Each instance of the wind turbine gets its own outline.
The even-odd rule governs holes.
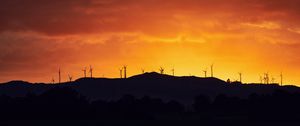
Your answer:
[[[125,65],[123,66],[124,72],[124,78],[127,78],[127,65]]]
[[[282,87],[283,83],[283,75],[281,71],[280,76],[280,84]]]
[[[86,78],[86,73],[87,71],[85,66],[83,70],[82,70],[84,73],[84,78]]]
[[[211,67],[211,77],[215,77],[213,75],[213,70],[214,64],[213,64],[209,67]]]
[[[275,82],[275,78],[273,77],[271,77],[271,83],[274,84]]]
[[[260,84],[263,84],[263,78],[260,74]]]
[[[203,69],[204,75],[205,79],[207,76],[207,67],[204,71]]]
[[[145,72],[145,70],[142,68],[141,70],[143,75]]]
[[[242,73],[241,72],[237,73],[239,74],[240,83],[242,83]]]
[[[164,74],[164,68],[160,67],[159,72],[160,70],[160,74]]]
[[[91,79],[93,76],[93,69],[91,65],[90,66],[89,72],[90,74]]]
[[[122,76],[123,68],[119,68],[120,74],[120,78],[122,78]]]
[[[73,77],[69,74],[68,75],[69,81],[71,82]]]
[[[175,69],[173,67],[171,70],[173,76],[175,76]]]
[[[264,84],[267,84],[267,79],[266,74],[265,72],[263,76]]]
[[[60,67],[58,71],[59,77],[59,85],[61,82],[61,72]]]
[[[266,73],[267,84],[271,83],[270,82],[269,73]]]
[[[52,84],[55,84],[55,81],[53,77],[52,76],[52,81],[51,79]]]
[[[264,73],[264,80],[265,84],[269,84],[269,73],[267,72],[268,73]]]
[[[123,68],[119,68],[120,76],[120,78],[122,78],[122,74]]]

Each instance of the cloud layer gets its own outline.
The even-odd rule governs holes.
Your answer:
[[[168,0],[164,1],[156,0],[65,0],[61,1],[45,0],[3,0],[0,6],[0,13],[1,17],[0,28],[1,31],[34,31],[52,35],[89,33],[110,32],[134,32],[138,31],[147,33],[160,34],[172,34],[176,32],[181,32],[186,27],[184,23],[189,22],[194,23],[200,28],[206,22],[206,27],[222,30],[230,29],[232,24],[241,23],[259,23],[263,21],[269,21],[277,23],[286,27],[299,27],[298,23],[300,18],[300,11],[298,6],[300,3],[298,0],[237,0],[187,0]]]

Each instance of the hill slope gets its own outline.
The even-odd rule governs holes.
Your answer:
[[[29,93],[39,94],[45,91],[55,87],[69,87],[77,91],[81,94],[88,97],[89,99],[94,100],[98,99],[113,100],[120,98],[123,94],[130,94],[135,96],[140,97],[147,95],[152,97],[156,97],[161,98],[165,100],[176,100],[188,104],[192,103],[193,98],[197,95],[202,94],[212,97],[214,97],[220,94],[225,94],[231,96],[246,97],[252,93],[263,94],[267,94],[271,93],[275,90],[282,89],[291,92],[300,92],[300,88],[293,86],[264,85],[257,85],[251,84],[247,85],[235,84],[229,84],[219,79],[215,78],[203,78],[191,76],[177,77],[166,75],[162,75],[154,72],[133,76],[126,79],[118,79],[96,78],[82,78],[77,80],[73,82],[64,83],[59,85],[41,84],[33,84],[26,82],[19,81],[15,81],[7,83],[0,85],[0,95],[3,94],[11,96],[18,96],[20,97],[25,96]]]

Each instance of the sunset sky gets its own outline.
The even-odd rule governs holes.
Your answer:
[[[83,76],[82,69],[86,66],[93,65],[95,77],[108,77],[112,78],[119,77],[119,68],[126,64],[128,68],[128,76],[140,74],[142,67],[146,71],[158,71],[160,66],[164,67],[167,74],[171,74],[171,69],[175,67],[175,74],[181,76],[189,75],[204,76],[203,70],[207,69],[209,74],[209,65],[214,64],[214,75],[219,78],[237,80],[239,71],[243,73],[243,82],[260,82],[259,76],[267,72],[279,83],[281,70],[284,77],[284,84],[300,84],[300,0],[295,0],[0,0],[0,82],[6,82],[12,80],[24,80],[32,82],[50,82],[53,76],[57,82],[59,66],[61,68],[63,81],[67,81],[67,75],[72,74],[75,79]]]

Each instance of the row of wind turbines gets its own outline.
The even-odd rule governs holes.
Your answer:
[[[83,67],[85,68],[81,71],[83,71],[84,77],[85,78],[87,78],[87,72],[91,73],[90,74],[90,78],[93,78],[93,69],[91,65],[90,64],[89,70],[88,72],[86,67]],[[59,67],[58,74],[58,82],[60,85],[61,81],[61,70]],[[68,78],[70,82],[73,80],[73,76],[69,74],[68,73]],[[55,80],[53,76],[51,81],[53,85],[54,83],[55,85]]]
[[[275,82],[275,78],[273,77],[270,78],[270,76],[268,72],[266,73],[264,73],[262,77],[260,74],[260,84],[274,84]],[[93,78],[93,68],[90,64],[88,71],[86,66],[85,68],[84,66],[83,72],[84,78],[87,78],[87,73],[91,74],[90,75],[90,78]],[[120,78],[127,78],[127,65],[122,66],[124,67],[119,68],[119,72]],[[210,66],[210,77],[214,77],[214,64],[213,64],[211,65]],[[60,85],[61,81],[61,70],[59,67],[58,74],[58,82]],[[159,68],[159,73],[161,74],[165,74],[165,69],[162,67]],[[244,75],[240,72],[238,73],[239,77],[239,81],[237,80],[238,82],[242,83],[242,75]],[[284,84],[283,83],[283,75],[281,71],[280,76],[280,85]],[[206,69],[201,71],[204,73],[204,77],[206,78],[208,77],[207,74],[208,72],[206,67]],[[72,82],[73,78],[73,76],[69,74],[68,75],[68,81],[71,82]],[[175,71],[174,66],[171,70],[172,77],[173,76],[175,76]],[[142,74],[144,74],[145,73],[145,69],[141,69]],[[52,78],[52,83],[55,84],[55,80],[56,79]],[[226,81],[230,83],[230,79],[229,79]]]
[[[275,78],[273,77],[270,78],[270,76],[268,72],[266,73],[264,73],[263,76],[260,76],[260,83],[268,84],[273,83],[275,83]],[[280,83],[282,86],[283,80],[283,76],[282,71],[279,76],[280,76]]]

